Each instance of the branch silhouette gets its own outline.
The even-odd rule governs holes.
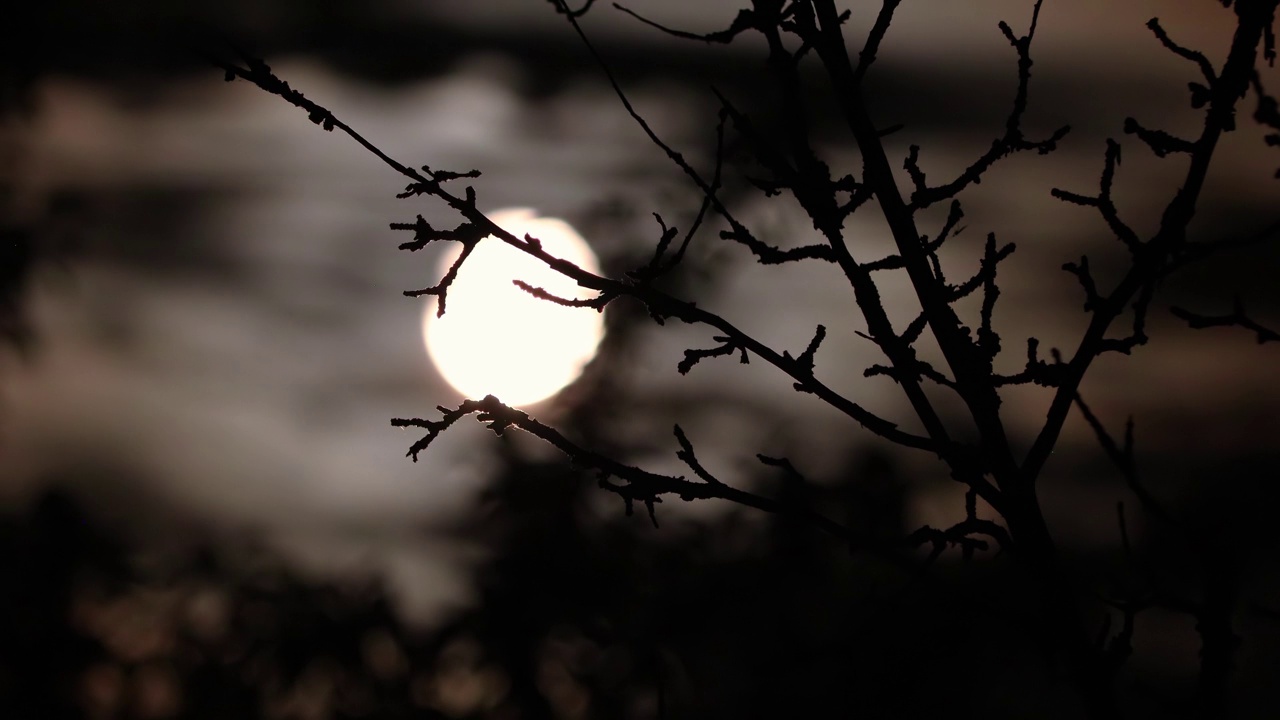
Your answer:
[[[438,296],[442,315],[449,288],[478,242],[504,242],[597,294],[586,301],[560,297],[519,280],[516,285],[541,300],[601,312],[617,298],[634,298],[659,325],[671,319],[711,329],[713,346],[686,349],[675,370],[689,374],[699,363],[760,359],[791,380],[796,391],[811,394],[888,443],[934,454],[965,491],[965,519],[945,530],[923,527],[889,544],[800,505],[739,490],[703,466],[689,437],[676,425],[677,455],[697,480],[650,472],[581,446],[555,429],[491,396],[440,409],[440,419],[395,419],[392,425],[425,431],[407,453],[416,460],[444,431],[471,414],[498,434],[515,427],[544,441],[596,476],[602,488],[623,498],[628,515],[639,502],[657,525],[656,505],[667,495],[686,500],[718,499],[799,519],[855,548],[914,565],[901,549],[931,545],[925,566],[953,547],[969,558],[994,544],[1011,556],[1034,600],[1030,629],[1064,663],[1091,717],[1118,717],[1115,674],[1132,649],[1135,616],[1158,601],[1193,613],[1202,637],[1201,705],[1207,715],[1225,706],[1234,639],[1230,618],[1240,587],[1238,571],[1217,562],[1225,553],[1203,533],[1206,593],[1198,604],[1150,592],[1109,602],[1121,614],[1121,629],[1093,628],[1043,512],[1037,485],[1072,409],[1076,407],[1146,513],[1186,531],[1137,475],[1131,424],[1118,442],[1081,397],[1081,385],[1096,359],[1108,353],[1129,354],[1148,341],[1146,317],[1163,277],[1232,244],[1195,242],[1188,237],[1222,135],[1235,130],[1240,103],[1251,88],[1258,97],[1257,122],[1280,128],[1275,101],[1263,91],[1256,66],[1273,58],[1276,0],[1239,0],[1222,3],[1236,18],[1235,32],[1218,68],[1207,54],[1180,45],[1155,18],[1148,23],[1156,47],[1195,64],[1200,78],[1189,83],[1189,106],[1204,115],[1197,136],[1185,139],[1128,117],[1120,130],[1158,158],[1187,163],[1176,191],[1166,202],[1155,232],[1146,237],[1121,217],[1112,195],[1120,176],[1122,141],[1106,139],[1096,194],[1055,188],[1052,197],[1096,212],[1129,255],[1117,281],[1107,286],[1094,275],[1087,254],[1062,266],[1082,287],[1088,325],[1069,354],[1055,348],[1042,360],[1037,337],[1027,338],[1024,370],[1008,376],[994,369],[1006,352],[994,318],[1002,296],[998,271],[1016,248],[988,233],[974,273],[958,283],[948,282],[941,248],[961,231],[962,195],[1003,159],[1020,152],[1052,153],[1070,129],[1065,124],[1041,140],[1028,139],[1022,125],[1030,103],[1032,49],[1044,0],[1032,2],[1026,33],[1019,36],[1005,21],[997,26],[1014,51],[1017,70],[1015,95],[1001,131],[988,149],[953,178],[931,185],[914,143],[900,164],[891,160],[878,125],[865,81],[891,31],[898,0],[883,1],[855,62],[845,30],[851,12],[838,10],[834,0],[754,0],[719,32],[693,33],[670,28],[620,5],[615,8],[661,33],[696,42],[726,45],[754,33],[765,43],[769,87],[782,111],[778,128],[768,132],[719,89],[714,166],[709,179],[657,133],[635,108],[608,62],[579,23],[593,3],[573,9],[562,0],[552,0],[641,132],[687,177],[699,195],[700,211],[676,247],[679,232],[655,213],[661,232],[648,263],[614,278],[593,274],[544,250],[538,238],[505,232],[478,209],[474,189],[454,190],[456,181],[478,176],[403,165],[271,72],[263,61],[242,54],[242,64],[219,62],[229,80],[244,79],[304,110],[323,130],[340,130],[410,181],[400,197],[430,196],[448,204],[464,221],[452,230],[436,229],[421,218],[391,228],[415,233],[401,248],[414,251],[434,242],[460,242],[464,250],[436,285],[405,294]],[[826,328],[817,324],[813,338],[798,355],[770,347],[722,316],[655,287],[655,280],[677,266],[712,212],[728,225],[719,237],[744,248],[763,266],[817,260],[839,267],[870,341],[884,357],[863,374],[890,377],[900,388],[923,433],[910,432],[830,388],[815,375]],[[817,241],[787,249],[763,242],[732,212],[722,191],[725,133],[735,132],[767,177],[747,179],[768,196],[789,195],[812,222]],[[812,137],[815,106],[800,67],[816,62],[849,136],[862,156],[860,174],[836,177]],[[1016,449],[1001,410],[1003,389],[1026,384],[1047,389],[1048,409],[1025,452]],[[895,247],[887,257],[861,258],[847,240],[843,225],[853,213],[878,208]],[[904,272],[920,310],[904,327],[895,327],[884,307],[876,272]],[[1172,312],[1195,328],[1238,326],[1254,332],[1261,343],[1280,339],[1276,332],[1255,320],[1238,304],[1231,315],[1205,316],[1175,307]],[[927,208],[949,200],[948,215],[932,240],[921,229]],[[965,416],[945,418],[927,388],[959,399]],[[919,357],[917,347],[927,331],[946,363],[937,367]],[[761,455],[758,459],[801,484],[804,477],[789,461]],[[968,297],[980,302],[976,317],[966,321],[957,305]],[[1124,546],[1131,548],[1123,506],[1117,514]],[[978,499],[994,510],[997,520],[978,517]]]

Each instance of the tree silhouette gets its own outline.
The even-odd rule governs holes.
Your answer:
[[[1223,0],[1237,24],[1226,55],[1215,58],[1181,45],[1154,18],[1148,25],[1158,45],[1195,67],[1188,102],[1203,120],[1195,137],[1181,137],[1130,117],[1121,129],[1131,150],[1166,158],[1182,178],[1150,233],[1122,217],[1112,192],[1120,176],[1121,140],[1106,141],[1097,189],[1055,188],[1053,197],[1099,215],[1128,257],[1113,279],[1073,252],[1062,267],[1080,283],[1087,323],[1075,348],[1043,350],[1037,337],[1008,339],[998,329],[1001,265],[1016,249],[988,233],[974,272],[963,278],[945,255],[963,220],[962,194],[1014,153],[1052,153],[1069,128],[1032,138],[1024,134],[1041,0],[1032,3],[1025,32],[1001,22],[1016,68],[1016,92],[1003,127],[987,149],[954,178],[929,178],[926,150],[912,144],[905,158],[891,159],[883,138],[900,129],[880,126],[866,84],[882,42],[891,42],[896,0],[885,0],[855,55],[834,0],[755,0],[722,31],[701,35],[670,29],[620,7],[659,32],[714,45],[758,34],[767,49],[764,80],[782,112],[760,119],[720,94],[713,167],[701,170],[659,136],[637,110],[579,23],[594,1],[575,9],[553,0],[643,132],[684,173],[698,194],[701,210],[683,233],[661,219],[651,256],[616,276],[595,275],[546,253],[537,238],[513,236],[483,215],[472,187],[454,188],[480,173],[414,167],[394,159],[248,54],[221,65],[228,81],[242,78],[304,110],[323,130],[343,132],[408,180],[400,198],[431,197],[457,211],[459,225],[440,229],[421,217],[391,227],[414,235],[402,249],[458,241],[464,250],[437,284],[405,294],[436,296],[444,313],[449,289],[478,242],[505,242],[597,293],[589,300],[565,299],[523,284],[534,297],[591,312],[632,302],[631,322],[686,323],[707,330],[708,345],[686,349],[675,370],[686,374],[703,362],[760,362],[777,369],[793,389],[833,408],[873,438],[935,458],[965,493],[965,517],[954,525],[895,533],[902,505],[892,462],[877,470],[886,480],[870,495],[852,476],[876,473],[875,464],[849,468],[841,483],[823,489],[805,479],[802,460],[758,455],[769,494],[698,460],[697,439],[676,425],[669,449],[689,468],[685,476],[662,474],[627,462],[590,433],[593,413],[608,412],[608,392],[591,398],[555,427],[490,396],[439,409],[439,419],[393,419],[393,425],[424,431],[408,452],[416,460],[442,432],[471,414],[500,436],[513,427],[559,449],[565,459],[538,465],[515,459],[495,490],[507,528],[481,581],[481,602],[421,649],[423,661],[485,689],[466,703],[437,688],[431,705],[365,705],[351,715],[436,713],[467,717],[608,717],[644,712],[657,717],[894,714],[918,717],[960,710],[996,716],[1118,717],[1158,708],[1119,683],[1143,612],[1182,613],[1194,622],[1200,645],[1199,687],[1180,713],[1219,718],[1233,712],[1231,677],[1240,641],[1236,620],[1245,603],[1240,548],[1258,538],[1229,511],[1189,516],[1148,487],[1136,459],[1134,422],[1115,433],[1081,396],[1082,383],[1100,356],[1130,353],[1147,342],[1148,319],[1164,280],[1243,245],[1274,241],[1275,225],[1241,238],[1202,238],[1191,231],[1218,146],[1246,113],[1240,103],[1256,97],[1254,120],[1280,134],[1280,118],[1258,68],[1275,60],[1275,0]],[[865,339],[884,356],[863,374],[896,382],[914,415],[908,420],[882,417],[823,380],[825,327],[817,323],[805,347],[775,348],[680,294],[679,274],[690,247],[715,219],[721,240],[740,246],[761,264],[822,263],[836,266],[847,282]],[[1114,508],[1129,570],[1115,581],[1099,582],[1078,572],[1045,520],[1039,482],[1073,410],[1085,420],[1161,542],[1154,551],[1129,541],[1130,509]],[[720,499],[771,514],[766,522],[735,515],[707,524],[687,542],[632,548],[626,525],[583,520],[592,485],[621,497],[628,516],[638,507],[657,525],[664,499]],[[783,246],[764,241],[736,212],[726,193],[729,146],[745,148],[755,168],[746,180],[768,196],[788,195],[812,220],[813,239]],[[333,645],[351,652],[360,633],[331,635],[320,649],[304,642],[313,628],[343,625],[301,612],[326,594],[312,588],[275,630],[248,628],[245,642],[263,644],[281,683],[290,685]],[[842,176],[824,159],[812,133],[822,103],[833,106],[860,154],[860,167]],[[1049,410],[1025,448],[1001,411],[1002,393],[1019,386],[1042,387]],[[1266,343],[1279,337],[1239,299],[1227,316],[1179,307],[1173,313],[1194,328],[1239,326]],[[868,258],[846,238],[845,225],[855,212],[880,214],[894,242],[891,254]],[[881,277],[905,276],[920,307],[911,321],[895,324],[881,299]],[[715,550],[739,523],[766,534],[731,553]],[[387,611],[351,626],[395,625]],[[826,81],[821,98],[808,85],[810,67]],[[944,395],[964,408],[961,416],[940,411]],[[951,551],[972,562],[954,565],[937,562]]]

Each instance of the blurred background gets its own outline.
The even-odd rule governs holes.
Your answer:
[[[1021,629],[1019,591],[1001,556],[945,557],[926,574],[855,554],[806,527],[720,503],[662,503],[656,528],[543,446],[460,422],[414,464],[404,454],[417,436],[387,422],[460,401],[428,361],[420,334],[421,303],[400,293],[436,282],[436,249],[404,254],[389,222],[457,222],[443,205],[395,198],[404,181],[357,145],[245,82],[226,83],[204,54],[226,55],[229,40],[266,59],[276,73],[405,164],[484,173],[474,184],[483,207],[527,206],[575,225],[613,276],[645,262],[661,232],[651,213],[684,230],[701,201],[687,180],[641,133],[563,17],[536,0],[103,4],[64,0],[15,8],[4,29],[0,183],[7,343],[0,358],[0,613],[0,713],[13,718],[601,718],[930,716],[959,709],[992,717],[1078,717],[1074,695]],[[1197,602],[1208,588],[1228,589],[1239,646],[1231,694],[1240,717],[1272,717],[1280,658],[1280,578],[1273,563],[1280,403],[1276,350],[1240,330],[1190,331],[1167,312],[1171,304],[1223,314],[1237,295],[1264,324],[1280,316],[1275,241],[1219,257],[1169,278],[1150,312],[1147,347],[1097,362],[1084,396],[1116,435],[1133,415],[1140,471],[1153,491],[1201,534],[1194,543],[1145,517],[1081,419],[1072,417],[1042,485],[1047,514],[1087,597],[1115,597],[1145,584]],[[1122,213],[1138,231],[1152,232],[1185,167],[1121,136],[1124,118],[1192,136],[1200,119],[1186,104],[1195,66],[1162,50],[1144,23],[1158,15],[1172,37],[1221,61],[1234,19],[1215,2],[1050,2],[1040,15],[1026,132],[1036,139],[1067,123],[1074,129],[1055,154],[1007,159],[963,196],[966,228],[943,252],[954,278],[973,273],[987,232],[1020,248],[1002,268],[996,317],[1010,373],[1023,367],[1027,336],[1070,353],[1085,323],[1080,287],[1060,266],[1086,252],[1104,284],[1127,255],[1095,213],[1051,200],[1051,187],[1096,195],[1105,137],[1127,140],[1115,193]],[[619,301],[606,312],[607,338],[580,381],[531,411],[585,444],[656,472],[685,474],[670,427],[680,422],[707,468],[729,483],[797,502],[886,538],[964,518],[963,495],[937,463],[878,441],[765,367],[719,358],[678,374],[683,349],[714,346],[705,328],[653,324],[642,309]],[[1016,56],[995,24],[1026,32],[1032,2],[904,3],[871,78],[876,121],[905,127],[887,140],[893,158],[920,144],[922,168],[937,182],[960,172],[1001,133],[1016,84]],[[668,286],[793,355],[821,322],[830,330],[815,369],[824,382],[909,429],[916,425],[893,383],[861,376],[876,361],[841,275],[830,265],[759,266],[709,224]],[[582,20],[642,115],[696,167],[711,172],[718,89],[767,129],[781,110],[756,38],[721,46],[674,40],[601,3]],[[1245,115],[1220,149],[1193,232],[1200,241],[1250,234],[1275,220],[1277,154]],[[1134,717],[1178,717],[1194,693],[1199,642],[1193,617],[1157,608],[1141,615],[1121,687]],[[744,179],[756,168],[731,149],[725,200],[758,236],[782,247],[813,242],[810,220],[787,198],[768,198]],[[729,26],[738,1],[637,0],[634,10],[670,26],[704,33]],[[1004,412],[1015,444],[1031,444],[1050,397],[1035,386],[1007,393]],[[818,112],[814,136],[837,176],[861,165],[836,115]],[[867,260],[892,252],[883,224],[869,207],[845,225],[853,250]],[[918,312],[904,278],[885,273],[881,294],[899,324]],[[790,458],[807,484],[758,463],[755,453]],[[861,42],[872,14],[856,7],[847,36]],[[1124,552],[1115,504],[1123,500],[1133,553]],[[941,208],[923,224],[932,235],[946,216]]]

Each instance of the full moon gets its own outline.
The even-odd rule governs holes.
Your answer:
[[[510,406],[526,406],[546,399],[576,379],[594,355],[603,334],[603,315],[592,308],[571,308],[535,298],[512,283],[516,279],[564,298],[588,299],[595,294],[528,255],[491,236],[481,240],[465,262],[448,291],[445,316],[437,317],[437,301],[431,297],[423,311],[423,334],[428,355],[445,380],[462,395],[476,399],[491,394]],[[545,252],[599,275],[598,262],[585,241],[569,224],[559,219],[538,217],[533,210],[521,208],[488,213],[492,221],[520,239],[527,234],[541,241]],[[462,252],[459,244],[441,257],[438,276],[442,276]]]

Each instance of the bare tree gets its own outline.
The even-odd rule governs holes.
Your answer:
[[[616,277],[599,276],[549,254],[536,237],[512,235],[484,216],[472,187],[454,188],[480,173],[414,167],[392,158],[335,115],[273,74],[267,63],[243,53],[239,63],[221,63],[228,81],[242,78],[306,111],[312,122],[350,137],[408,180],[401,198],[430,197],[449,205],[462,220],[455,228],[437,228],[422,218],[391,226],[414,234],[401,248],[413,251],[439,241],[460,242],[463,251],[436,285],[405,294],[436,296],[443,314],[450,287],[479,242],[505,242],[595,292],[589,300],[566,298],[521,283],[524,290],[548,302],[600,312],[620,297],[639,301],[658,325],[674,320],[707,328],[711,345],[686,350],[677,370],[720,358],[767,363],[796,389],[837,410],[862,429],[893,444],[934,456],[966,493],[966,518],[947,528],[922,527],[893,542],[830,519],[798,503],[745,491],[701,464],[690,439],[677,425],[673,449],[690,470],[688,477],[659,474],[584,447],[555,428],[490,396],[439,409],[438,419],[395,419],[392,424],[425,432],[408,452],[415,460],[441,433],[471,414],[499,435],[512,428],[537,436],[597,476],[600,487],[621,497],[628,513],[641,504],[656,524],[656,506],[667,495],[688,501],[715,498],[804,520],[850,546],[907,565],[929,564],[951,547],[967,555],[995,546],[1012,557],[1030,593],[1031,629],[1065,666],[1091,717],[1119,716],[1114,676],[1129,654],[1137,613],[1157,605],[1192,615],[1201,638],[1200,715],[1216,718],[1226,705],[1236,639],[1231,622],[1239,581],[1210,535],[1178,518],[1143,484],[1136,465],[1132,421],[1120,437],[1109,431],[1080,394],[1081,383],[1097,359],[1111,353],[1129,354],[1147,341],[1147,319],[1162,281],[1173,272],[1230,248],[1274,238],[1274,225],[1252,237],[1222,241],[1189,235],[1219,141],[1237,126],[1247,94],[1258,98],[1254,119],[1280,133],[1276,102],[1264,89],[1258,66],[1275,62],[1275,0],[1222,0],[1223,12],[1235,13],[1236,28],[1225,57],[1215,58],[1179,44],[1154,18],[1148,25],[1157,42],[1193,69],[1189,101],[1203,122],[1196,137],[1179,137],[1130,117],[1121,128],[1129,143],[1180,163],[1169,167],[1183,179],[1166,204],[1154,232],[1144,233],[1122,218],[1113,199],[1122,143],[1106,140],[1097,189],[1054,189],[1054,197],[1098,214],[1129,256],[1116,282],[1097,281],[1084,254],[1062,266],[1080,282],[1088,322],[1074,349],[1043,351],[1035,336],[1007,343],[992,320],[1000,297],[999,269],[1016,247],[988,235],[973,276],[950,280],[939,251],[954,235],[963,215],[960,196],[999,162],[1019,152],[1051,153],[1068,132],[1067,126],[1035,139],[1024,134],[1035,38],[1042,0],[1032,2],[1025,32],[1000,22],[1017,67],[1017,90],[1001,134],[957,176],[940,180],[927,177],[916,145],[903,161],[890,158],[883,138],[896,129],[879,126],[865,83],[887,38],[900,0],[884,0],[856,54],[844,29],[852,11],[839,11],[834,0],[755,0],[719,32],[695,34],[663,27],[626,8],[617,8],[662,32],[695,42],[728,43],[754,33],[765,40],[770,80],[787,107],[777,130],[763,131],[727,97],[720,95],[714,166],[701,171],[661,138],[638,112],[578,22],[594,1],[575,9],[551,0],[605,72],[622,105],[649,138],[687,177],[700,196],[701,209],[684,234],[663,222],[650,261]],[[663,284],[712,214],[725,223],[720,238],[748,250],[760,264],[829,263],[840,268],[871,341],[884,357],[864,374],[891,378],[900,388],[923,432],[911,432],[824,383],[815,373],[827,329],[818,324],[805,348],[772,348],[725,317],[668,292]],[[1204,591],[1195,600],[1162,592],[1152,583],[1103,599],[1118,627],[1087,612],[1044,515],[1037,484],[1073,407],[1084,417],[1148,517],[1189,538],[1206,570]],[[753,232],[723,197],[726,137],[745,146],[768,177],[752,181],[768,194],[790,194],[813,222],[812,243],[775,247]],[[858,172],[837,176],[815,146],[810,92],[802,86],[801,67],[818,66],[862,161]],[[1047,415],[1026,451],[1016,448],[1000,405],[1003,390],[1036,385],[1051,397]],[[893,251],[885,257],[865,257],[848,243],[844,227],[854,212],[880,212],[892,235]],[[903,272],[920,306],[913,320],[896,326],[883,304],[877,278]],[[1259,343],[1280,338],[1238,305],[1223,317],[1175,309],[1192,327],[1238,326],[1256,333]],[[952,393],[968,411],[962,422],[942,416],[936,403],[937,392]],[[927,332],[945,362],[931,364],[918,349]],[[802,480],[790,460],[759,455],[761,462]],[[926,227],[927,210],[947,206],[941,227]],[[978,517],[979,499],[993,508],[998,520]],[[976,300],[976,317],[956,308],[966,297]],[[1011,353],[1021,370],[1001,371]],[[1124,506],[1118,520],[1128,546]]]

